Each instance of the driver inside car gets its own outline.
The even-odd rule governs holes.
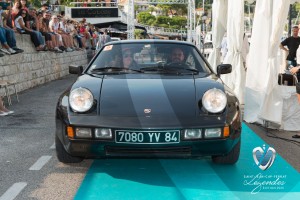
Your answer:
[[[178,48],[174,48],[171,53],[171,62],[174,63],[183,63],[185,58],[182,49],[181,49],[177,47]]]

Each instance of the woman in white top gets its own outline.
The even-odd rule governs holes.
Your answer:
[[[55,15],[53,15],[49,23],[49,27],[50,31],[54,33],[55,34],[59,35],[61,38],[59,40],[59,46],[61,46],[65,47],[67,52],[70,52],[74,50],[70,49],[69,42],[67,38],[65,37],[68,37],[64,34],[63,33],[60,29],[60,24],[58,20],[58,17]]]
[[[61,21],[59,23],[59,32],[62,36],[63,37],[63,41],[65,45],[67,48],[66,52],[67,51],[69,50],[73,51],[75,49],[72,35],[67,32],[66,25],[66,20],[63,18],[61,18]]]
[[[15,22],[15,26],[19,33],[24,34],[29,34],[33,43],[36,48],[37,51],[41,51],[44,50],[44,45],[40,42],[37,34],[34,30],[30,29],[25,26],[24,20],[28,14],[28,12],[24,9],[20,9],[19,13],[16,15]]]

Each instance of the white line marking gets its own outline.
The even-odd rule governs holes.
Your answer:
[[[55,143],[49,148],[51,149],[55,149]]]
[[[35,164],[34,164],[28,169],[31,170],[39,170],[50,160],[52,156],[43,156],[41,157],[37,160]]]
[[[0,200],[11,200],[15,199],[15,198],[27,185],[27,183],[25,182],[21,182],[17,183],[14,183],[0,198]]]

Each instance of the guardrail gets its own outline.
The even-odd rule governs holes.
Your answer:
[[[107,1],[91,2],[70,2],[71,7],[118,7],[118,1],[116,0],[116,1],[112,2],[114,1]]]

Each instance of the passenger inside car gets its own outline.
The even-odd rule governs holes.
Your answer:
[[[126,48],[122,50],[122,55],[123,67],[129,69],[129,68],[132,69],[136,69],[137,67],[137,65],[135,61],[134,62],[133,54],[131,50],[132,49]]]

